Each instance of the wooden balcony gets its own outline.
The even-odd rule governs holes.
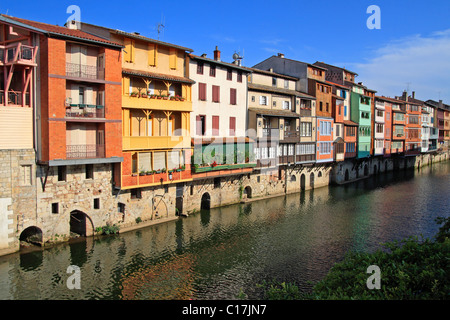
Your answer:
[[[122,106],[125,108],[143,109],[152,110],[177,111],[192,112],[192,102],[185,100],[177,100],[168,98],[166,99],[162,97],[159,98],[155,96],[151,97],[147,96],[148,97],[129,96],[125,95],[122,98]]]
[[[150,137],[146,136],[124,136],[122,146],[123,150],[143,150],[162,149],[185,148],[191,148],[191,140],[189,136],[154,136]]]

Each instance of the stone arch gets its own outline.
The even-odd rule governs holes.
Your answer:
[[[211,197],[209,193],[207,192],[203,194],[201,200],[201,210],[210,210],[211,206]]]
[[[300,184],[301,190],[305,190],[306,188],[306,178],[305,174],[302,174],[300,178]]]
[[[310,175],[310,187],[313,188],[314,188],[314,175],[313,171]]]
[[[322,173],[323,172],[319,171],[318,176],[319,178],[322,177]]]
[[[35,226],[30,226],[22,231],[19,237],[19,241],[24,242],[35,245],[42,246],[43,244],[43,234],[41,229]]]
[[[290,181],[292,182],[296,182],[296,176],[295,175],[291,175]]]
[[[252,199],[252,188],[250,186],[246,186],[244,189],[244,195],[246,195],[246,197],[250,199],[251,197]]]
[[[91,219],[87,214],[80,210],[74,210],[70,212],[70,230],[71,236],[73,235],[86,236],[90,236],[94,235],[94,225]]]

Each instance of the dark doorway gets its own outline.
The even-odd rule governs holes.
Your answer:
[[[244,193],[246,195],[248,199],[252,198],[252,190],[250,186],[247,186],[246,188],[245,186]]]
[[[183,214],[183,202],[184,184],[182,183],[176,185],[176,215],[180,216],[181,215]]]
[[[23,242],[35,245],[42,246],[43,242],[43,235],[42,231],[38,227],[32,226],[31,226],[22,231],[19,238],[20,241]]]
[[[367,165],[365,165],[364,168],[364,176],[368,176],[369,174],[369,169]]]
[[[310,178],[310,187],[313,188],[314,188],[314,173],[311,173]]]
[[[75,210],[71,212],[70,217],[70,229],[71,235],[77,236],[88,236],[93,235],[93,227],[92,223],[90,219],[85,213],[78,210]]]
[[[345,181],[349,181],[349,172],[347,168],[345,172],[345,178],[344,176]]]
[[[305,190],[306,188],[306,179],[305,174],[302,174],[301,177],[300,182],[301,190]]]
[[[209,193],[205,193],[202,195],[201,202],[201,210],[210,210],[211,204],[211,199]]]

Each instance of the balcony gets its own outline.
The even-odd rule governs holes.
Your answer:
[[[312,114],[311,108],[301,108],[300,111],[300,116],[303,117],[310,117]]]
[[[90,145],[67,145],[66,148],[66,158],[69,159],[85,159],[100,158],[104,158],[105,156],[105,146],[103,145],[97,144],[94,144]]]
[[[97,66],[93,65],[87,65],[72,63],[66,63],[66,76],[72,78],[82,79],[95,80],[104,80],[104,69],[102,68],[98,68]]]
[[[0,65],[5,65],[16,64],[30,66],[37,66],[36,62],[36,58],[37,48],[35,47],[24,45],[19,43],[15,44],[6,46],[0,46]]]
[[[280,131],[279,128],[263,128],[262,131],[262,136],[265,137],[277,139],[279,139],[280,135]]]
[[[160,96],[148,96],[144,97],[134,96],[126,96],[126,95],[122,97],[122,106],[127,108],[155,110],[172,111],[192,112],[192,102],[184,99],[180,99],[164,97]]]
[[[30,106],[30,98],[29,93],[25,93],[25,100],[23,93],[20,91],[9,90],[7,93],[6,97],[8,101],[7,100],[7,105],[26,106]],[[5,92],[4,90],[0,90],[0,105],[6,105],[5,100]]]
[[[126,136],[122,138],[123,144],[122,143],[123,150],[141,150],[162,149],[185,148],[191,148],[191,140],[189,136],[155,136],[151,137],[145,136]]]
[[[105,110],[104,106],[86,105],[81,105],[71,104],[69,108],[66,108],[66,117],[69,118],[81,118],[86,119],[93,118],[93,119],[97,118],[104,119],[105,117]]]
[[[299,142],[300,140],[299,141],[300,136],[300,132],[298,131],[284,131],[284,135],[282,140],[285,142]]]

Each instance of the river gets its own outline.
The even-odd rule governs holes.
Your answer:
[[[434,219],[440,216],[448,217],[450,213],[450,161],[417,170],[384,173],[341,186],[331,186],[289,195],[203,211],[185,218],[135,231],[107,237],[82,239],[43,250],[0,257],[0,299],[26,300],[31,299],[103,299],[107,300],[126,299],[233,299],[240,293],[246,294],[249,299],[260,299],[262,293],[258,285],[267,280],[294,282],[305,292],[311,290],[312,284],[325,276],[334,263],[341,261],[349,250],[372,251],[379,249],[382,243],[415,235],[433,237],[439,228]],[[77,266],[80,272],[68,272],[68,266]],[[80,283],[80,289],[70,287],[75,283]],[[72,277],[79,274],[79,281]]]

